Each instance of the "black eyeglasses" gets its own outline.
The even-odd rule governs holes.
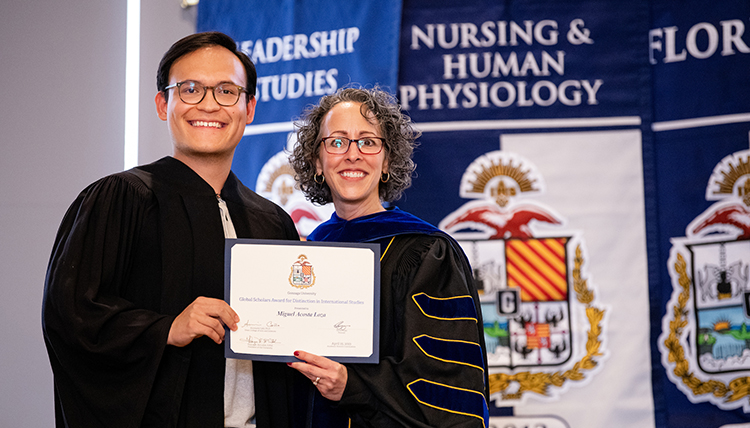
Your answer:
[[[206,93],[210,89],[216,102],[220,105],[227,107],[235,105],[246,88],[230,83],[224,83],[214,86],[206,86],[194,81],[188,80],[170,85],[164,88],[165,91],[172,88],[177,88],[177,92],[180,98],[184,103],[194,105],[199,104],[204,98]]]
[[[365,155],[374,155],[378,154],[382,151],[385,139],[378,137],[367,137],[356,139],[351,139],[344,137],[331,136],[323,138],[321,141],[324,148],[329,154],[343,154],[347,153],[352,142],[354,142],[361,153]]]

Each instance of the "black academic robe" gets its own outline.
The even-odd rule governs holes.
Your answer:
[[[169,329],[176,316],[199,296],[223,298],[224,264],[224,236],[217,198],[210,185],[183,163],[169,156],[154,163],[103,178],[84,189],[66,213],[55,241],[46,276],[42,318],[43,332],[54,376],[57,427],[223,427],[224,348],[204,336],[181,348],[166,345]],[[226,201],[238,238],[299,239],[291,218],[279,207],[254,193],[230,173],[220,196]],[[287,388],[296,374],[286,364],[254,363],[254,373],[258,427],[290,427],[291,391]]]
[[[378,242],[381,248],[380,360],[378,364],[347,364],[348,380],[341,400],[337,404],[326,400],[314,389],[312,395],[312,426],[331,428],[339,426],[347,427],[351,418],[351,427],[482,427],[488,422],[488,389],[486,355],[480,304],[468,261],[457,243],[446,234],[417,218],[397,208],[350,221],[343,220],[334,214],[332,219],[320,226],[308,239],[325,241]]]

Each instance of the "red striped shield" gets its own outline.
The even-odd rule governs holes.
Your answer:
[[[510,239],[506,241],[506,263],[508,286],[519,288],[521,292],[521,301],[527,302],[566,301],[568,296],[566,253],[566,243],[569,238],[543,238],[539,239]]]

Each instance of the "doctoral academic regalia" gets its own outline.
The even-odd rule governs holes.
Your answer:
[[[47,273],[43,306],[43,330],[54,376],[57,427],[223,427],[223,396],[225,363],[223,347],[204,336],[181,348],[166,345],[169,329],[176,316],[199,296],[223,298],[224,264],[224,234],[216,196],[211,186],[182,162],[170,157],[101,179],[84,190],[67,211],[55,241]],[[220,195],[226,202],[239,238],[299,239],[293,223],[283,210],[246,188],[231,172]],[[257,427],[290,427],[291,391],[286,388],[295,372],[285,364],[255,362],[254,369]]]
[[[483,427],[488,423],[486,356],[480,305],[469,264],[463,252],[453,239],[433,226],[410,214],[396,208],[348,221],[341,219],[334,213],[331,219],[318,227],[307,239],[315,241],[360,242],[376,242],[380,244],[382,256],[381,271],[380,364],[347,364],[348,380],[342,399],[337,403],[324,399],[315,388],[311,391],[312,427],[346,426],[350,417],[352,427]]]

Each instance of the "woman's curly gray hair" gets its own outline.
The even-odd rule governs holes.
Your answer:
[[[331,191],[326,182],[320,183],[315,182],[316,165],[321,147],[319,140],[323,137],[320,133],[321,125],[325,117],[336,104],[349,101],[363,104],[361,110],[363,117],[372,122],[374,116],[375,123],[379,125],[382,135],[385,140],[384,148],[388,162],[388,172],[390,176],[386,182],[379,182],[379,195],[381,200],[388,202],[396,201],[410,185],[415,166],[411,156],[421,133],[414,128],[410,118],[402,113],[399,105],[394,97],[377,86],[371,89],[346,87],[339,89],[335,93],[322,97],[317,105],[307,107],[301,119],[294,122],[297,129],[297,143],[289,159],[299,187],[310,201],[322,205],[332,201]]]

